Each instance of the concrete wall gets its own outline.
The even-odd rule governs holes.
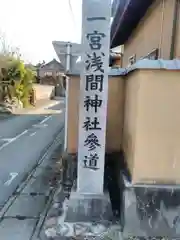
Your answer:
[[[176,32],[175,47],[175,52],[174,53],[177,58],[180,58],[180,3],[179,1],[178,9],[178,13],[177,26]]]
[[[54,87],[54,86],[45,85],[37,84],[32,85],[34,86],[36,93],[36,100],[45,99],[50,99],[50,97],[53,91]]]
[[[56,84],[56,80],[57,82],[56,77],[48,76],[44,76],[46,77],[41,77],[40,80],[40,84],[43,85],[51,85],[55,86]]]
[[[179,80],[180,72],[176,71],[160,70],[136,70],[127,75],[125,90],[125,109],[123,137],[123,149],[125,153],[125,158],[132,176],[132,182],[135,183],[155,183],[180,183],[180,175],[179,171],[180,167],[180,113],[179,109],[180,105],[180,82]]]
[[[124,80],[120,77],[110,77],[109,80],[108,106],[107,113],[107,122],[106,145],[106,152],[120,151],[121,147],[122,137],[123,115],[124,97]],[[80,78],[78,77],[71,76],[69,80],[68,109],[68,113],[67,136],[67,151],[70,153],[76,153],[78,145],[78,117],[79,113],[78,104],[80,88]]]
[[[169,59],[170,56],[171,40],[173,25],[174,8],[175,4],[175,0],[156,0],[149,9],[145,16],[141,21],[128,40],[124,45],[123,67],[128,67],[128,58],[135,54],[136,54],[136,60],[140,59],[140,58],[145,56],[154,49],[157,48],[160,50],[159,57],[165,59]],[[178,41],[180,34],[180,23],[178,20],[178,26],[179,32],[177,38],[177,44],[175,52],[176,56],[180,56],[180,41]]]

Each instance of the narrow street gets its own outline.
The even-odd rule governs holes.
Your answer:
[[[41,109],[39,112],[37,111],[32,114],[22,115],[10,119],[5,121],[0,122],[0,187],[1,191],[0,198],[0,210],[22,182],[25,177],[27,177],[28,173],[33,169],[45,151],[47,147],[51,144],[57,134],[61,131],[64,126],[64,99],[57,104],[46,109]]]

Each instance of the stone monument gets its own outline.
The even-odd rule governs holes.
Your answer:
[[[82,193],[99,194],[103,194],[104,163],[105,153],[105,141],[107,108],[108,86],[109,51],[110,31],[110,22],[111,0],[83,0],[82,35],[82,55],[81,53],[82,63],[80,87],[79,130],[78,161],[78,170],[77,191]]]
[[[108,85],[109,54],[110,40],[110,28],[111,6],[111,0],[83,0],[82,9],[82,19],[81,66],[81,76],[79,110],[79,132],[78,155],[78,163],[77,186],[75,190],[71,192],[68,209],[66,217],[66,221],[87,222],[106,220],[112,219],[112,214],[109,196],[104,191],[104,176],[105,154],[106,121],[107,111]]]

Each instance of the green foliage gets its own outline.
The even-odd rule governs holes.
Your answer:
[[[30,68],[26,67],[22,60],[21,60],[12,56],[11,57],[7,57],[5,60],[6,64],[1,68],[0,79],[0,90],[2,97],[3,101],[6,97],[12,99],[12,97],[16,97],[18,100],[22,101],[24,107],[27,107],[29,104],[29,98],[32,88],[35,77],[33,72]]]
[[[35,77],[33,71],[31,69],[27,68],[25,68],[25,73],[21,81],[16,85],[17,97],[19,97],[19,98],[22,102],[24,107],[27,107],[29,104],[29,98],[33,85],[34,80],[35,82]]]
[[[14,59],[12,58],[9,62],[8,71],[8,75],[9,79],[13,80],[14,81],[21,81],[23,79],[26,72],[26,70],[23,62],[19,59]]]

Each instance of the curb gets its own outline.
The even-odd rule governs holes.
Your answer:
[[[46,107],[47,108],[55,105],[59,103],[60,101],[49,100],[47,104],[47,102],[38,107],[34,107],[27,109],[29,108],[23,110],[18,113],[19,112],[15,113],[14,114],[14,115],[18,115],[18,116],[22,114],[26,114],[35,113],[37,111],[42,110]]]
[[[42,109],[47,108],[55,105],[59,103],[61,101],[59,100],[49,100],[49,104],[45,103],[47,104],[42,104],[42,105],[36,108],[37,107],[35,107],[31,109],[24,109],[24,111],[20,111],[19,113],[17,112],[10,114],[8,114],[0,113],[0,122],[2,122],[6,120],[9,120],[16,117],[19,117],[24,114],[31,114],[35,113],[40,110],[44,110]],[[54,101],[54,103],[52,102],[50,101]]]

